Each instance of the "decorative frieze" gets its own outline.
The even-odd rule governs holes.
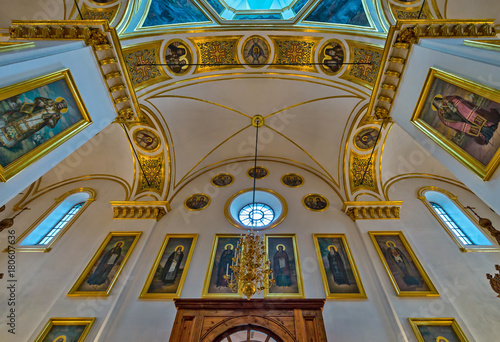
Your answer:
[[[158,221],[170,211],[170,205],[168,201],[110,201],[113,211],[113,219],[154,219]]]
[[[403,201],[360,201],[358,202],[344,202],[342,210],[354,221],[361,219],[400,219],[400,211]]]

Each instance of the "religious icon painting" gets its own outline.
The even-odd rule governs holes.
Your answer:
[[[208,267],[203,289],[202,297],[241,297],[242,293],[237,290],[233,292],[234,291],[229,286],[232,278],[234,280],[233,270],[231,268],[234,264],[233,258],[236,258],[236,249],[238,246],[240,235],[232,234],[216,234],[212,248],[212,252]]]
[[[431,67],[426,80],[411,121],[416,127],[455,158],[485,181],[491,177],[500,162],[500,131],[498,127],[500,120],[500,90],[488,87]]]
[[[0,89],[0,181],[6,181],[53,150],[90,125],[92,121],[79,94],[69,69],[66,69],[5,87]]]
[[[295,234],[266,234],[265,237],[267,256],[271,264],[272,273],[271,278],[277,280],[270,288],[265,290],[264,294],[265,298],[278,297],[304,298],[304,293],[297,244]]]
[[[253,167],[248,170],[247,171],[247,175],[251,178],[262,179],[268,176],[269,172],[266,168],[259,166],[258,166],[255,168]]]
[[[372,128],[365,128],[355,135],[354,142],[357,148],[361,150],[368,150],[372,149],[375,145],[379,136],[379,132],[380,132],[378,128],[370,127]]]
[[[320,65],[323,72],[329,75],[334,75],[338,73],[342,67],[345,59],[345,50],[342,43],[340,41],[333,39],[335,40],[330,40],[324,44],[321,48],[318,56]]]
[[[417,338],[417,342],[467,342],[469,341],[454,318],[408,318],[410,324]]]
[[[139,299],[164,299],[179,298],[185,281],[194,249],[197,240],[198,234],[167,234],[153,265],[140,295]]]
[[[166,44],[164,56],[168,68],[174,75],[180,76],[186,74],[189,70],[192,63],[192,54],[190,49],[187,43],[181,40],[175,39],[170,41]]]
[[[155,152],[160,146],[161,142],[159,136],[151,130],[142,128],[134,131],[133,136],[135,143],[143,150],[147,152]]]
[[[209,196],[205,194],[199,193],[198,194],[194,194],[190,196],[186,199],[184,204],[186,209],[193,211],[196,211],[201,210],[205,208],[210,204],[211,200]]]
[[[399,296],[439,296],[439,294],[401,231],[386,231],[384,232],[369,232],[371,238],[398,297]]]
[[[143,232],[110,232],[82,273],[67,295],[68,296],[108,296],[111,291],[142,233]]]
[[[349,299],[354,298],[367,299],[366,295],[346,238],[344,234],[313,234],[313,237],[326,296],[327,299]]]
[[[303,177],[297,174],[293,173],[289,173],[282,176],[281,181],[283,184],[289,187],[298,187],[302,185],[303,185],[304,181]]]
[[[269,61],[270,57],[270,47],[267,41],[263,38],[259,36],[251,36],[243,43],[243,47],[242,52],[245,63],[254,68],[258,68],[262,67]]]
[[[49,320],[35,340],[35,342],[83,342],[87,336],[91,328],[95,321],[95,318],[50,318]]]
[[[329,205],[329,203],[327,199],[323,196],[318,194],[307,194],[303,199],[303,203],[306,208],[313,211],[323,211],[327,209]]]
[[[234,181],[234,177],[231,175],[227,173],[221,173],[214,176],[211,181],[214,186],[219,187],[225,187],[233,183]]]

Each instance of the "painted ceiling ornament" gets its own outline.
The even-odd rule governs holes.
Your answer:
[[[495,268],[499,273],[494,274],[493,277],[490,273],[486,274],[487,279],[489,279],[491,287],[498,295],[497,297],[499,297],[500,299],[500,265],[495,265]]]
[[[189,197],[186,199],[184,204],[187,209],[193,211],[201,210],[205,208],[210,204],[211,200],[209,196],[205,194],[199,193],[198,194],[194,194]]]
[[[321,47],[318,58],[321,65],[321,70],[329,75],[333,75],[337,74],[342,67],[345,60],[345,50],[343,44],[339,41],[334,39],[327,42]]]
[[[157,134],[150,130],[146,129],[137,129],[133,134],[134,140],[139,147],[144,150],[148,152],[154,152],[159,148],[161,143],[160,139]]]
[[[169,41],[166,45],[164,56],[167,64],[168,69],[174,74],[178,76],[186,74],[189,70],[192,62],[192,53],[189,48],[188,44],[181,40],[176,39]]]
[[[231,174],[225,173],[221,173],[214,176],[211,181],[214,186],[219,187],[225,187],[233,183],[234,182],[234,178]]]
[[[257,36],[251,36],[244,42],[242,52],[243,58],[246,64],[251,64],[248,66],[255,68],[260,68],[269,61],[270,57],[270,47],[267,41],[263,37]]]
[[[357,133],[354,139],[354,142],[357,148],[361,150],[368,150],[372,148],[376,143],[379,132],[379,129],[375,128],[366,128]]]
[[[247,175],[251,178],[262,179],[268,176],[269,173],[268,170],[263,167],[259,166],[258,165],[255,169],[254,167],[251,168],[247,171]]]
[[[308,194],[310,195],[306,195],[303,199],[303,203],[306,208],[313,211],[323,211],[327,209],[329,205],[329,203],[327,199],[323,196],[319,194]]]
[[[289,187],[298,187],[302,185],[303,185],[304,181],[303,177],[295,173],[289,173],[282,176],[281,181],[283,184]]]

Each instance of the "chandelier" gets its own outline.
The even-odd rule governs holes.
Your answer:
[[[255,115],[252,119],[252,124],[256,129],[256,136],[253,181],[253,187],[251,211],[249,212],[250,222],[250,228],[246,235],[242,235],[235,250],[235,257],[232,258],[232,265],[230,267],[234,273],[230,276],[225,275],[224,277],[230,289],[234,292],[241,291],[249,301],[255,293],[261,293],[263,290],[268,289],[275,283],[275,279],[271,279],[273,271],[270,268],[270,262],[266,256],[266,250],[264,241],[261,236],[255,234],[254,229],[257,225],[257,205],[255,201],[256,188],[257,164],[258,128],[264,124],[264,118],[260,115]]]

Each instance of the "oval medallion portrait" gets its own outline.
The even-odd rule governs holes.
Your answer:
[[[189,197],[186,199],[184,204],[187,209],[192,211],[201,210],[205,208],[210,204],[211,200],[209,196],[205,194],[197,193],[199,194],[194,194]]]
[[[297,187],[301,186],[304,182],[304,178],[299,175],[294,173],[289,173],[282,176],[281,181],[283,184],[289,187]]]
[[[133,132],[133,136],[136,143],[140,148],[148,152],[153,152],[157,150],[160,146],[160,139],[158,135],[152,131],[148,129],[139,129]]]
[[[373,148],[373,147],[377,141],[377,138],[379,133],[379,129],[375,128],[366,128],[357,133],[354,139],[354,144],[355,142],[356,147],[362,150],[367,150]]]
[[[224,187],[229,185],[233,183],[234,181],[234,177],[231,175],[227,173],[220,173],[213,177],[211,181],[214,186],[219,187]]]
[[[322,71],[329,75],[333,75],[337,74],[342,67],[344,62],[345,56],[344,48],[341,42],[337,40],[330,40],[322,46],[318,56],[320,65]]]
[[[257,166],[255,169],[254,167],[250,168],[247,172],[247,175],[251,178],[261,179],[267,177],[268,175],[268,170],[263,167]]]
[[[164,56],[168,69],[174,74],[180,76],[185,74],[189,71],[192,60],[192,54],[188,46],[185,42],[176,39],[176,40],[169,41],[166,45]]]
[[[327,209],[329,205],[329,203],[327,199],[321,195],[317,194],[308,194],[310,195],[306,195],[303,199],[303,203],[306,208],[313,211],[323,211]]]
[[[244,43],[242,52],[245,63],[249,64],[250,67],[257,68],[264,67],[260,64],[265,64],[269,61],[270,57],[270,47],[266,40],[259,36],[250,36]]]

